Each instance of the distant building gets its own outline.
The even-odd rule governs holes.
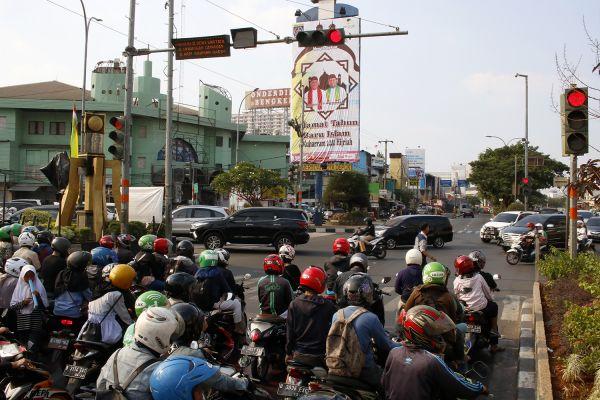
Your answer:
[[[277,108],[275,109],[257,109],[246,111],[241,114],[236,114],[232,115],[232,123],[234,124],[238,123],[238,117],[239,119],[239,123],[246,126],[246,134],[251,135],[290,135],[290,127],[288,126],[289,114],[289,109],[285,108]]]

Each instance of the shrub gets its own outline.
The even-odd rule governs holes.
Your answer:
[[[147,233],[147,229],[146,225],[142,222],[138,221],[130,221],[128,225],[128,233],[132,235],[138,239]]]
[[[507,211],[524,211],[524,204],[519,202],[520,203],[515,202],[510,204],[509,204],[507,208]]]
[[[567,252],[553,248],[549,255],[540,260],[539,267],[540,272],[550,280],[555,280],[559,278],[565,277],[576,271],[575,265],[578,259],[572,260]]]
[[[95,241],[95,237],[94,233],[91,228],[83,227],[81,228],[76,228],[75,230],[75,234],[77,238],[78,238],[80,243],[92,242]]]
[[[600,333],[600,300],[596,300],[590,306],[579,306],[575,304],[569,304],[563,321],[562,332],[569,343],[574,354],[582,355],[581,358],[582,369],[587,373],[594,373],[600,363]]]
[[[121,233],[121,229],[120,222],[121,221],[113,220],[109,222],[107,226],[107,233],[111,234],[112,235],[117,235]]]
[[[72,227],[68,227],[62,226],[61,229],[61,237],[67,238],[67,239],[72,242],[80,240],[79,239],[76,235],[75,231]],[[58,228],[54,228],[50,231],[56,236],[58,236]]]
[[[51,214],[49,212],[32,209],[26,209],[21,216],[21,223],[25,224],[27,222],[31,222],[33,225],[34,219],[36,225],[42,225],[47,226],[49,219],[53,225],[53,223]]]
[[[341,214],[341,216],[339,219],[340,224],[347,225],[360,225],[364,223],[364,219],[368,216],[367,212],[356,210],[357,211],[352,211],[348,213]]]

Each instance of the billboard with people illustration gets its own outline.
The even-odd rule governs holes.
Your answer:
[[[304,47],[294,46],[294,66],[292,74],[291,115],[301,124],[304,120],[304,134],[303,157],[304,162],[316,163],[329,162],[356,162],[359,156],[360,118],[360,39],[346,39],[340,46]],[[356,18],[339,18],[299,23],[294,25],[294,37],[298,31],[322,30],[327,31],[332,28],[343,28],[346,34],[360,34],[360,21]],[[298,162],[300,158],[300,141],[296,132],[291,130],[291,162]]]

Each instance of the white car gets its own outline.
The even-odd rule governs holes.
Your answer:
[[[485,244],[500,237],[500,231],[508,226],[511,226],[518,221],[528,216],[537,213],[528,211],[527,212],[521,211],[506,211],[498,214],[488,222],[483,225],[480,230],[480,238]]]
[[[190,235],[190,231],[194,223],[204,222],[212,220],[224,218],[228,216],[228,208],[223,207],[204,205],[193,205],[189,206],[184,206],[178,208],[172,212],[172,233],[180,235]]]

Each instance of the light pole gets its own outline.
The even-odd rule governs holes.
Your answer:
[[[100,22],[103,20],[98,18],[94,17],[87,18],[85,6],[83,0],[80,0],[83,12],[84,23],[85,33],[84,53],[83,74],[82,96],[81,105],[81,109],[82,117],[85,110],[85,99],[86,91],[87,69],[87,60],[88,44],[88,40],[89,28],[92,21]]]
[[[236,120],[236,146],[235,161],[235,165],[239,164],[238,163],[239,145],[239,119],[241,111],[241,107],[247,97],[253,93],[257,92],[260,88],[255,88],[253,91],[249,92],[244,96],[239,105],[238,112]]]
[[[529,145],[528,138],[528,75],[524,74],[516,73],[515,78],[521,77],[525,79],[525,130],[524,153],[524,178],[528,178],[528,143]],[[527,210],[527,202],[528,198],[527,194],[524,194],[524,209]]]
[[[517,156],[515,153],[514,160],[514,191],[515,201],[517,198],[518,191],[517,174]],[[507,143],[502,137],[491,135],[487,135],[484,137],[489,138],[496,138],[502,141],[504,145],[504,147],[508,147],[509,144],[514,140],[518,140],[522,141],[525,139],[518,137],[510,139]]]

